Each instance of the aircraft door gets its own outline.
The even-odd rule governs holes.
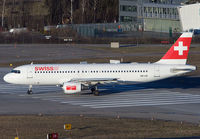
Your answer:
[[[158,65],[155,65],[154,68],[154,77],[160,77],[160,69]]]
[[[33,67],[31,65],[29,68],[28,66],[27,73],[27,78],[33,78]]]

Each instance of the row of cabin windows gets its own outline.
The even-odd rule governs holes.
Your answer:
[[[119,71],[115,70],[117,71],[112,70],[114,71],[110,70],[105,71],[107,70],[103,71],[35,71],[35,73],[132,73],[130,72],[135,73],[139,72],[138,73],[140,72],[142,73],[146,73],[149,71],[147,70],[117,70]]]

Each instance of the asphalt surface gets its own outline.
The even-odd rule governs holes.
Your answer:
[[[53,60],[73,59],[77,59],[88,58],[90,59],[95,58],[114,57],[118,57],[119,55],[118,53],[106,52],[107,51],[89,49],[88,47],[92,46],[90,45],[86,45],[82,44],[81,45],[75,44],[77,45],[69,44],[21,44],[1,44],[0,47],[0,63],[17,62],[26,61],[30,61]],[[92,45],[94,47],[109,47],[109,45],[102,45],[98,44],[100,45]],[[126,56],[131,55],[133,54],[123,54],[120,56]]]
[[[62,92],[61,88],[54,86],[34,86],[33,90],[35,94],[29,95],[25,94],[29,86],[14,85],[5,83],[2,78],[6,73],[11,70],[8,68],[0,68],[0,115],[32,114],[36,114],[43,113],[41,114],[70,115],[77,115],[100,116],[104,116],[117,117],[117,116],[129,118],[141,118],[170,120],[191,122],[194,123],[200,123],[200,76],[185,76],[168,79],[161,81],[136,85],[122,85],[100,86],[100,96],[94,96],[88,91],[84,91],[80,94],[72,95],[66,95]]]
[[[90,49],[93,48],[108,48],[111,46],[108,44],[0,44],[0,63],[19,62],[27,61],[30,62],[46,60],[52,61],[52,60],[75,59],[83,59],[104,58],[110,58],[130,56],[158,56],[162,57],[164,53],[150,53],[146,52],[134,53],[123,53],[125,52],[119,53],[115,53],[111,51],[109,51],[98,49]],[[121,47],[129,47],[148,46],[148,45],[146,44],[142,45],[143,44],[137,45],[121,45]],[[154,45],[149,45],[150,46],[161,46],[159,47],[172,46],[170,45]],[[195,52],[195,54],[200,54],[200,52]],[[194,47],[198,46],[200,45],[194,45]]]

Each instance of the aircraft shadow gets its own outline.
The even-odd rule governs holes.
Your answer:
[[[128,91],[134,91],[146,89],[185,89],[200,88],[200,77],[180,76],[182,77],[177,77],[165,79],[163,80],[146,83],[137,84],[119,85],[115,85],[112,87],[108,87],[107,85],[104,89],[104,86],[100,87],[100,88],[104,90],[100,90],[100,95],[107,95],[116,93],[120,93]]]

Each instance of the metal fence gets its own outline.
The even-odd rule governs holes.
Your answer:
[[[44,29],[45,31],[49,31],[53,28],[71,28],[77,32],[78,34],[78,35],[86,37],[95,37],[99,35],[99,34],[106,33],[126,32],[137,31],[138,27],[137,25],[130,23],[104,23],[106,24],[102,23],[104,24],[75,24],[65,25],[49,26],[45,26]]]

